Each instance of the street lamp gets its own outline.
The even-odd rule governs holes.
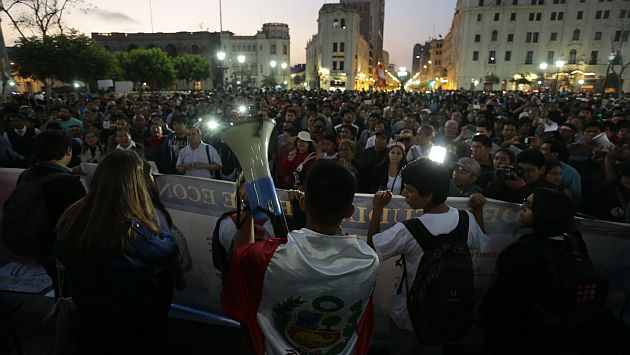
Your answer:
[[[601,94],[604,94],[610,72],[611,66],[617,55],[615,52],[612,52],[607,55],[608,63],[606,74],[604,80],[604,82],[601,89]]]
[[[219,66],[220,72],[220,84],[223,89],[224,81],[224,73],[225,69],[224,62],[226,55],[227,54],[223,51],[219,51],[216,55],[220,63],[220,68]]]
[[[559,89],[558,84],[559,74],[562,67],[564,66],[565,62],[566,61],[561,60],[557,60],[555,63],[555,65],[557,69],[555,81],[555,85],[554,92],[559,93]]]
[[[241,84],[243,81],[243,73],[242,64],[245,62],[246,58],[243,54],[237,56],[237,60],[239,63],[240,74],[240,78]]]
[[[541,69],[543,74],[542,77],[544,81],[545,75],[545,71],[548,67],[548,63],[544,62],[539,64],[539,68]],[[542,88],[542,81],[540,81],[538,82],[539,86],[539,90],[543,89]]]
[[[281,63],[281,65],[283,72],[283,83],[286,87],[287,84],[286,75],[286,70],[288,66],[289,65],[285,62]]]

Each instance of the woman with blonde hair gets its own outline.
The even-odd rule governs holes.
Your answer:
[[[65,269],[65,290],[72,296],[77,308],[78,349],[80,354],[95,354],[160,353],[165,347],[165,337],[159,336],[166,328],[164,311],[160,304],[156,274],[177,260],[178,249],[172,239],[165,219],[156,211],[148,186],[140,157],[132,150],[117,150],[105,156],[96,169],[88,194],[68,208],[57,224],[58,240],[55,246],[55,252]]]

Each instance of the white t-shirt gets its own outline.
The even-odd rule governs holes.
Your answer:
[[[374,247],[381,262],[393,257],[404,255],[406,263],[408,286],[411,287],[424,252],[420,246],[403,223],[397,223],[392,227],[373,236]],[[425,214],[418,218],[432,235],[447,234],[456,228],[459,221],[459,214],[457,209],[449,207],[449,211],[442,214]],[[402,329],[413,330],[412,324],[408,315],[406,289],[403,285],[401,294],[393,296],[390,315],[397,327]],[[483,251],[489,239],[481,229],[471,213],[467,212],[469,216],[469,227],[467,244],[471,250]],[[398,290],[397,284],[394,291]]]
[[[392,192],[392,194],[399,195],[403,194],[402,193],[402,178],[400,174],[396,175],[398,176],[391,177],[393,176],[388,176],[387,189],[388,190]]]
[[[237,232],[236,225],[232,219],[228,216],[222,220],[219,226],[219,240],[221,244],[225,249],[229,255],[231,255],[234,243],[234,238]],[[266,235],[263,239],[267,239],[269,237],[274,236],[274,231],[271,223],[268,219],[262,226],[262,228]],[[254,230],[256,235],[260,226],[255,226]],[[255,237],[257,240],[261,239],[257,234]]]

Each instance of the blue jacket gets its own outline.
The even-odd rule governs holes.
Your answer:
[[[65,267],[65,287],[73,298],[79,311],[83,313],[96,315],[110,319],[127,317],[131,314],[150,311],[154,304],[156,292],[156,283],[155,274],[157,270],[170,264],[178,256],[178,249],[172,238],[165,219],[160,214],[160,223],[161,229],[160,236],[152,235],[148,233],[138,234],[130,242],[128,250],[123,254],[113,258],[106,262],[97,264],[87,264],[65,247],[63,241],[58,240],[54,248],[55,254]]]

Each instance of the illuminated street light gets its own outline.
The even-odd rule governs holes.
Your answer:
[[[544,62],[542,63],[540,63],[539,68],[542,70],[546,70],[548,68],[548,64]]]
[[[270,61],[270,65],[272,68],[276,68],[277,64],[278,63],[274,60],[272,60]]]
[[[561,60],[557,60],[555,63],[555,65],[557,68],[556,76],[555,81],[555,85],[554,92],[557,93],[559,92],[558,82],[559,78],[559,74],[561,69],[565,64],[565,61]]]
[[[217,54],[217,58],[218,60],[223,61],[225,59],[226,55],[227,54],[223,51],[219,51]]]

